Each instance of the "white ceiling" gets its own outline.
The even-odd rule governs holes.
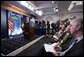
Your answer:
[[[53,3],[52,5],[52,1],[31,1],[37,8],[35,9],[42,10],[43,11],[43,15],[48,15],[49,14],[54,15],[52,14],[57,15],[56,11],[55,13],[53,9],[54,7],[57,8],[58,8],[58,13],[59,15],[67,13],[76,12],[83,12],[83,5],[74,6],[71,10],[72,11],[68,11],[68,9],[72,1],[55,1],[54,5]]]
[[[35,5],[36,8],[34,9],[38,10],[42,10],[43,11],[43,15],[46,15],[51,14],[51,15],[55,14],[56,16],[57,13],[55,12],[54,12],[53,8],[56,7],[54,8],[58,8],[58,13],[58,14],[61,14],[72,12],[83,12],[83,5],[78,6],[74,6],[74,9],[73,7],[71,11],[68,11],[68,8],[71,2],[72,1],[55,1],[54,5],[53,3],[52,5],[52,1],[29,1],[34,5]],[[6,1],[10,3],[11,3],[16,6],[30,13],[31,14],[36,15],[34,16],[38,16],[36,13],[32,12],[23,6],[19,4],[15,1]]]
[[[55,1],[54,5],[53,3],[52,5],[52,1],[31,1],[37,8],[35,9],[40,10],[44,11],[43,12],[43,15],[53,14],[57,14],[55,13],[53,8],[56,7],[54,8],[58,8],[58,1]]]
[[[60,14],[62,14],[68,12],[69,4],[70,6],[71,1],[59,1],[58,5],[59,13]]]

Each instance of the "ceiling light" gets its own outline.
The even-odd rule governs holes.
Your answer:
[[[37,15],[38,14],[38,10],[36,10]]]
[[[74,3],[80,2],[78,1],[72,1],[72,5]]]
[[[84,2],[80,1],[75,4],[77,5],[82,5],[83,3]]]
[[[72,4],[71,4],[68,9],[69,10],[71,10],[72,9],[74,5]]]
[[[40,10],[36,10],[36,13],[40,16],[42,16],[43,12]]]
[[[21,1],[20,4],[21,4],[29,9],[33,11],[34,9],[34,7],[33,7],[28,3],[25,1]],[[36,10],[36,13],[40,16],[42,16],[43,12],[40,10]]]
[[[32,6],[31,8],[32,12],[34,9]]]
[[[28,8],[31,9],[31,5],[28,5]]]
[[[58,8],[54,8],[54,12],[58,12]]]
[[[53,5],[55,1],[52,1],[52,3]]]
[[[82,5],[83,3],[83,1],[72,1],[72,2],[69,7],[68,10],[71,10],[72,9],[74,5]]]
[[[82,5],[83,3],[83,1],[72,1],[72,4],[76,3],[74,4],[78,5]]]
[[[39,11],[39,15],[42,16],[43,12],[41,11]]]
[[[25,1],[21,1],[20,4],[21,4],[29,9],[33,11],[34,9],[30,4]]]
[[[29,4],[25,1],[21,1],[21,4],[27,7],[28,5]]]
[[[79,1],[72,1],[68,9],[70,11],[73,7],[75,4],[76,3]]]
[[[58,12],[58,8],[56,8],[55,11]]]
[[[58,12],[58,9],[56,9],[56,12]]]

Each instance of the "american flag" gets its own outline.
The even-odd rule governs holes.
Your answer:
[[[13,24],[12,17],[12,13],[10,11],[10,17],[8,21],[8,25],[11,32],[13,32]]]

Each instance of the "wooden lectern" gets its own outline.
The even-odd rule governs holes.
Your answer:
[[[29,28],[28,30],[24,32],[24,38],[32,40],[34,39],[34,29],[33,28]]]

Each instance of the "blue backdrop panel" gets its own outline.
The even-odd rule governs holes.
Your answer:
[[[12,16],[17,16],[18,18],[17,22],[16,20],[13,20],[13,29],[14,29],[12,33],[9,31],[9,28],[8,30],[9,36],[18,35],[18,34],[22,34],[21,23],[21,19],[22,15],[18,14],[12,12]],[[8,20],[10,17],[10,11],[8,11]]]

